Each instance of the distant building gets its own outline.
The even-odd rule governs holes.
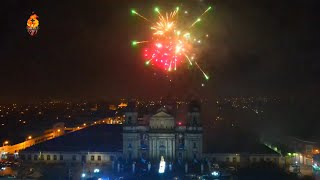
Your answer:
[[[266,146],[262,144],[256,143],[252,143],[248,144],[244,142],[238,142],[230,144],[226,143],[220,143],[208,149],[204,154],[204,158],[214,163],[220,164],[224,164],[237,166],[241,166],[241,167],[255,164],[264,163],[271,163],[276,165],[280,165],[284,163],[281,158],[281,155]]]
[[[126,103],[121,102],[118,106],[119,108],[123,108],[127,107],[128,104]]]
[[[291,162],[289,163],[297,163],[301,164],[312,165],[314,156],[319,154],[320,146],[319,147],[319,142],[316,140],[304,140],[294,137],[274,137],[270,135],[271,136],[263,136],[261,139],[262,142],[271,148],[275,149],[277,151],[281,152],[283,156],[290,156],[291,158]]]
[[[97,164],[101,164],[110,163],[115,160],[116,160],[122,156],[122,139],[121,134],[122,130],[122,126],[118,125],[98,124],[100,125],[93,126],[58,137],[33,146],[26,149],[20,152],[20,158],[26,162],[39,163],[43,162],[48,163],[76,163]]]
[[[116,111],[114,110],[118,110],[117,109],[116,105],[109,105],[109,110]]]
[[[164,107],[160,108],[155,114],[150,117],[148,121],[143,124],[138,123],[138,113],[133,106],[128,106],[128,110],[125,114],[125,122],[123,128],[123,154],[125,159],[135,159],[139,158],[155,160],[159,160],[162,155],[165,159],[174,160],[178,159],[185,160],[200,159],[202,156],[202,149],[203,143],[202,139],[203,133],[200,117],[200,107],[194,103],[189,106],[190,108],[187,117],[188,117],[186,122],[180,121],[166,111],[168,110]]]

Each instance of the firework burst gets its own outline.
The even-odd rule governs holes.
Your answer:
[[[136,15],[151,24],[151,28],[152,38],[146,41],[133,41],[132,44],[134,46],[144,43],[148,43],[147,44],[143,52],[144,59],[146,60],[146,65],[152,65],[165,70],[166,71],[175,71],[180,64],[187,63],[191,66],[195,64],[198,69],[203,73],[204,78],[208,80],[209,76],[204,72],[195,59],[195,44],[201,44],[201,39],[198,39],[192,36],[192,31],[196,24],[201,21],[201,17],[211,10],[211,7],[208,8],[197,18],[193,22],[186,26],[178,21],[179,7],[178,7],[172,12],[161,13],[159,8],[157,6],[154,10],[158,16],[155,22],[151,21],[147,18],[140,14],[135,10],[131,10],[132,14]]]

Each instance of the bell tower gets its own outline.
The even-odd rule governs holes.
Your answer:
[[[187,125],[193,127],[201,126],[200,111],[200,105],[195,101],[191,101],[189,105],[189,107],[187,119]]]
[[[137,125],[138,113],[136,109],[136,102],[132,101],[131,100],[126,108],[125,113],[125,121],[123,125],[123,154],[125,159],[132,160],[137,158],[138,156],[138,150],[139,142],[140,136],[139,138],[139,133],[137,130]]]
[[[187,159],[190,160],[200,160],[203,152],[203,130],[201,121],[200,116],[200,104],[196,101],[191,101],[189,104],[188,114],[187,119],[187,124],[185,136],[185,143]]]

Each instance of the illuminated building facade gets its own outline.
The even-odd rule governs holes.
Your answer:
[[[138,120],[138,112],[135,110],[134,105],[128,105],[127,110],[125,113],[125,122],[123,126],[123,156],[127,159],[137,159],[139,158],[151,160],[160,160],[161,156],[169,160],[186,160],[201,159],[202,153],[203,139],[202,141],[203,131],[200,118],[200,106],[195,102],[189,103],[189,109],[187,113],[187,117],[185,122],[182,122],[176,119],[173,115],[169,114],[166,108],[162,107],[158,111],[141,124]]]

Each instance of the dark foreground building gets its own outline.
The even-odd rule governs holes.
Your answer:
[[[107,163],[117,159],[122,156],[122,125],[116,125],[100,124],[85,128],[81,130],[66,134],[57,138],[50,140],[44,142],[28,148],[21,152],[20,155],[21,159],[27,161],[31,162],[62,163],[68,162],[75,163]]]

